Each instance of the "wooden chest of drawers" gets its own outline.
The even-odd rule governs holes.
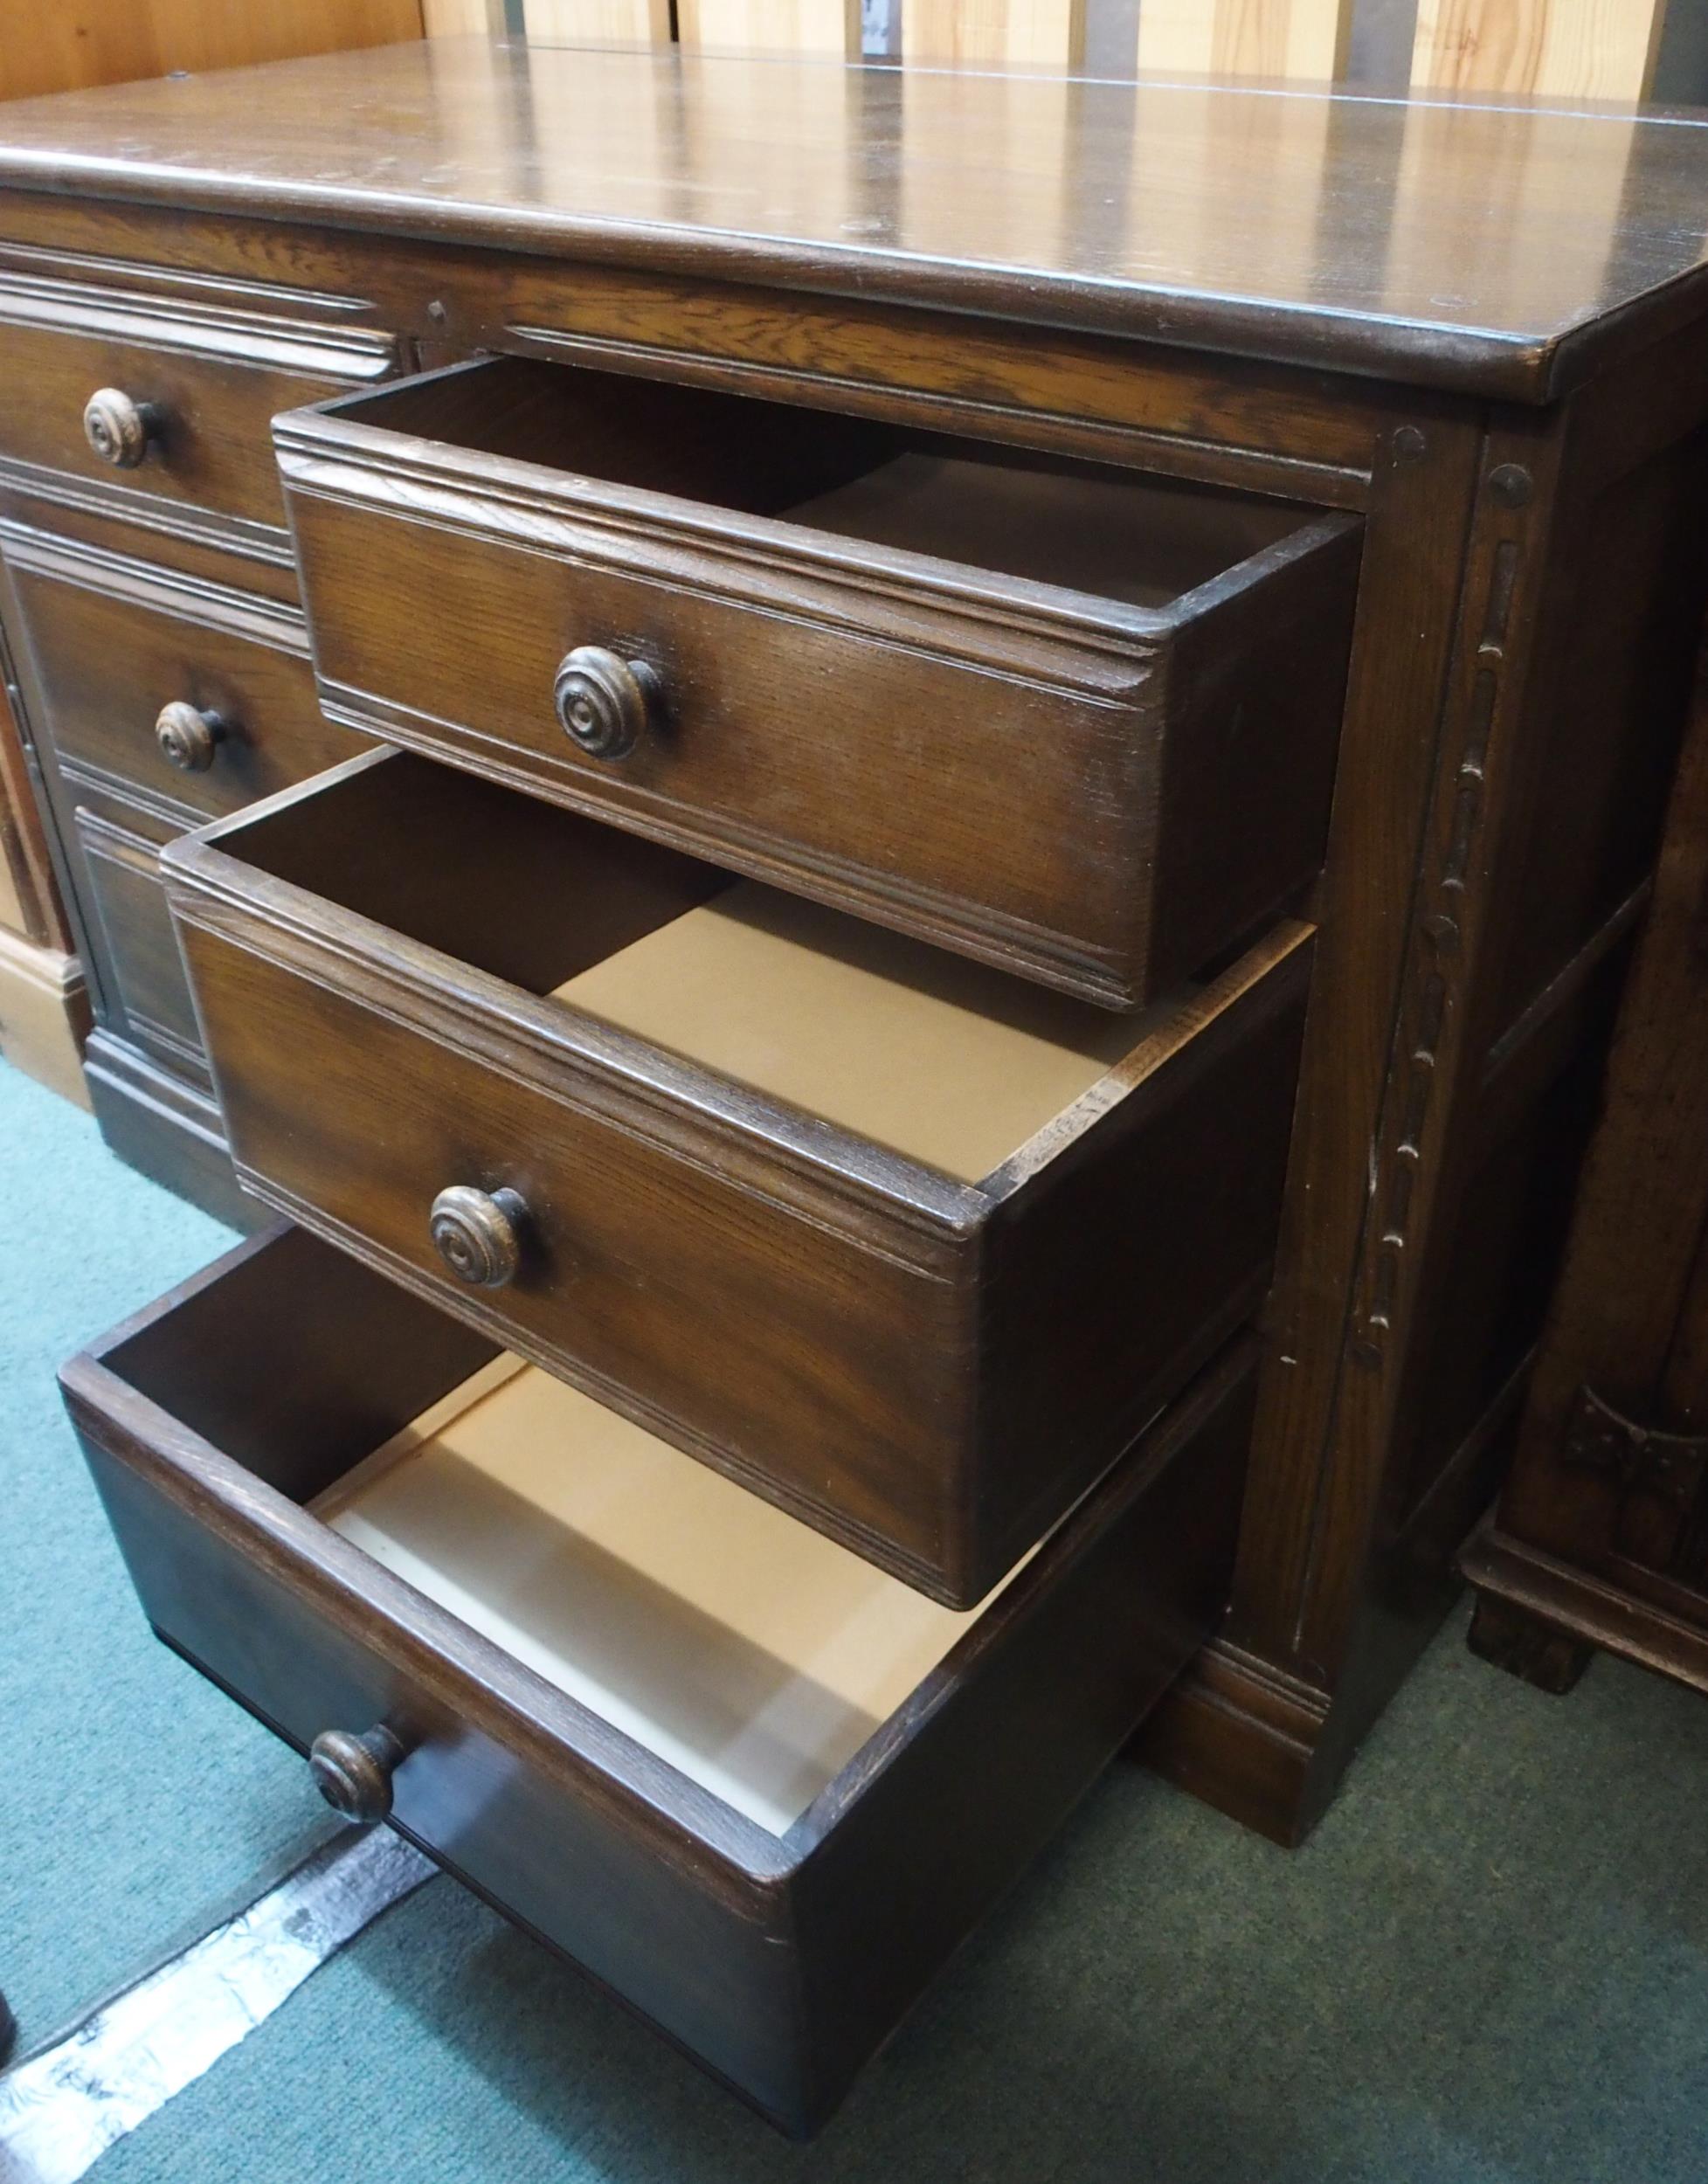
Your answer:
[[[1625,950],[1645,895],[1705,591],[1708,132],[1623,118],[1106,85],[959,78],[474,44],[336,59],[13,107],[0,120],[0,365],[24,393],[0,422],[0,625],[98,992],[91,1077],[107,1134],[134,1158],[252,1223],[264,1201],[299,1225],[232,1258],[67,1368],[66,1390],[147,1610],[165,1637],[300,1747],[343,1810],[397,1823],[792,2129],[813,2127],[913,1995],[1122,1742],[1283,1842],[1301,1836],[1449,1597],[1451,1557],[1495,1478],[1541,1316]]]

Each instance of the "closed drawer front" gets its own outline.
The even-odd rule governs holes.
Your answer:
[[[533,1389],[492,1369],[493,1344],[297,1230],[241,1249],[65,1369],[66,1397],[146,1612],[159,1633],[300,1749],[333,1731],[368,1738],[355,1808],[377,1812],[655,2022],[684,2049],[788,2130],[813,2129],[944,1958],[1032,1857],[1212,1625],[1222,1602],[1250,1412],[1249,1351],[1237,1347],[1153,1427],[995,1600],[971,1616],[951,1616],[537,1373]],[[529,1554],[507,1562],[523,1483]],[[620,1507],[633,1473],[645,1477],[645,1510]],[[372,1453],[413,1425],[407,1455]],[[739,1578],[730,1624],[711,1616]]]
[[[79,778],[115,783],[180,813],[186,826],[226,813],[335,764],[355,748],[349,732],[328,723],[318,708],[301,615],[289,606],[0,522],[0,540],[17,604],[17,644],[35,672],[32,717]]]
[[[508,358],[465,366],[275,422],[323,699],[332,716],[1089,999],[1125,1007],[1167,991],[1289,900],[1320,865],[1345,674],[1360,532],[1354,519],[787,406]]]
[[[284,518],[267,432],[273,414],[391,371],[398,354],[394,336],[358,327],[314,323],[111,287],[76,285],[7,273],[0,275],[0,460],[108,486],[115,498],[205,511],[239,529],[279,529]],[[97,453],[86,432],[85,411],[99,392],[122,397],[107,410],[114,427],[134,417],[138,437],[107,443],[118,462]]]
[[[95,970],[106,993],[109,1019],[116,1006],[123,1030],[166,1068],[204,1088],[210,1082],[200,1030],[160,871],[160,848],[176,830],[150,812],[104,797],[98,810],[80,803],[73,821],[87,879],[86,910],[100,956]]]
[[[1261,1296],[1271,1262],[1308,969],[1309,928],[1288,926],[1207,987],[1131,1023],[745,882],[648,843],[404,754],[376,752],[172,847],[166,866],[238,1171],[264,1199],[944,1600],[973,1601],[1053,1523]]]

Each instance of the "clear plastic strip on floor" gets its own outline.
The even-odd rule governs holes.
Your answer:
[[[387,1828],[340,1833],[244,1909],[99,2008],[73,2030],[0,2075],[0,2184],[74,2184],[110,2146],[131,2132],[264,2022],[327,1959],[379,1915],[437,1872],[432,1862]]]

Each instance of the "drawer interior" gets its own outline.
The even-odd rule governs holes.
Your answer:
[[[661,926],[554,990],[556,997],[752,1089],[788,1101],[847,1130],[968,1182],[980,1182],[1117,1064],[1139,1036],[1132,1021],[1034,989],[916,942],[754,882],[743,881]]]
[[[387,1726],[399,1746],[391,1780],[392,1824],[631,2003],[787,2130],[814,2129],[941,1963],[1023,1870],[1214,1625],[1223,1601],[1251,1410],[1253,1344],[1236,1342],[1076,1504],[1018,1574],[968,1616],[934,1608],[509,1359],[497,1344],[305,1232],[287,1227],[244,1246],[65,1367],[61,1384],[140,1598],[156,1631],[301,1750],[328,1731]]]
[[[984,1611],[944,1607],[546,1373],[506,1352],[353,1469],[315,1504],[314,1514],[547,1681],[769,1831],[782,1836]]]
[[[1124,1018],[634,839],[564,810],[399,753],[338,769],[319,786],[222,829],[220,846],[248,864],[508,982],[960,1180],[977,1183],[993,1172],[1139,1046],[1167,1006]]]
[[[786,1833],[979,1621],[1026,1563],[969,1612],[946,1609],[566,1385],[449,1321],[300,1232],[285,1232],[107,1353],[106,1369],[218,1447],[259,1478],[586,1711],[776,1837]],[[272,1301],[273,1328],[243,1326],[244,1308]],[[280,1311],[283,1286],[296,1281],[315,1292]],[[294,1370],[274,1329],[295,1330]]]
[[[443,1316],[301,1230],[283,1229],[245,1246],[125,1330],[100,1356],[107,1383],[122,1384],[398,1578],[596,1718],[778,1839],[785,1838],[934,1672],[945,1667],[1049,1545],[1049,1534],[972,1609],[944,1607],[562,1382]]]
[[[335,414],[363,425],[435,442],[470,456],[519,460],[626,490],[661,494],[748,516],[776,520],[889,550],[916,554],[1151,610],[1164,608],[1310,523],[1310,512],[1228,491],[1145,476],[1133,471],[743,396],[518,358],[499,358],[457,367],[341,402]]]

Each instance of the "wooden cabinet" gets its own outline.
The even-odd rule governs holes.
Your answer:
[[[1466,1549],[1462,1564],[1479,1595],[1470,1632],[1473,1649],[1556,1694],[1571,1688],[1599,1646],[1705,1692],[1708,1690],[1708,1144],[1703,1127],[1703,1089],[1708,1057],[1708,652],[1699,658],[1691,725],[1671,800],[1661,859],[1622,1005],[1596,1129],[1579,1184],[1566,1250],[1501,1499]]]
[[[403,356],[396,337],[340,297],[255,280],[216,285],[124,257],[0,245],[0,368],[10,392],[0,408],[0,555],[7,591],[8,684],[25,722],[96,1019],[85,1059],[88,1095],[116,1147],[240,1227],[259,1219],[232,1178],[197,1022],[158,877],[159,847],[199,819],[232,811],[361,747],[319,711],[268,425],[274,411],[393,371]]]
[[[1493,1486],[1542,1323],[1624,964],[1649,884],[1708,580],[1708,128],[1544,108],[1431,106],[900,72],[474,42],[49,101],[0,115],[0,331],[40,360],[0,462],[0,614],[100,994],[92,1082],[114,1143],[232,1213],[265,1199],[301,1224],[73,1369],[73,1395],[150,1611],[177,1643],[301,1745],[353,1809],[394,1794],[399,1822],[792,2125],[813,2123],[922,1980],[1119,1741],[1283,1842],[1303,1834],[1450,1597],[1452,1558]],[[741,1606],[759,1651],[779,1572],[833,1552],[924,1613],[976,1615],[965,1643],[869,1707],[868,1736],[767,1847],[677,1755],[640,1759],[571,1710],[585,1667],[488,1584],[508,1532],[434,1502],[435,1468],[355,1472],[502,1351],[517,1364],[498,1406],[570,1405],[574,1448],[511,1496],[543,1513],[616,1448],[790,1533]],[[624,1564],[652,1584],[678,1500]],[[663,1628],[710,1611],[678,1570]]]

